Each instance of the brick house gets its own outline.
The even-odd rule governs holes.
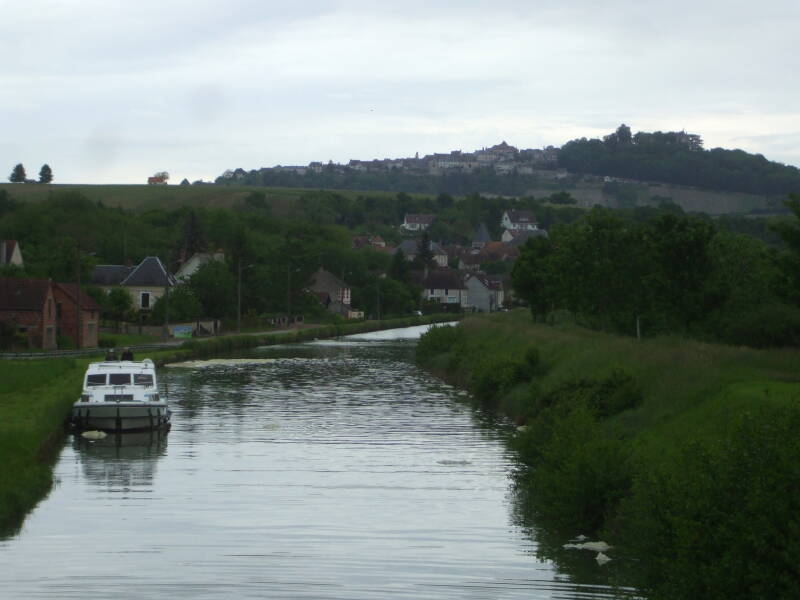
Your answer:
[[[0,321],[26,336],[29,347],[36,347],[48,350],[57,348],[56,333],[56,307],[52,284],[49,279],[34,279],[0,278]]]
[[[81,311],[80,322],[81,328],[80,341],[77,336],[78,323],[77,316],[77,309],[78,289],[76,284],[70,283],[53,283],[53,291],[56,304],[57,326],[57,332],[72,339],[79,348],[93,348],[98,346],[98,333],[101,307],[84,291],[79,294]]]

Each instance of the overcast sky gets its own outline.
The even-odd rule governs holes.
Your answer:
[[[722,1],[573,0],[348,2],[241,0],[29,0],[25,2],[0,1],[0,177],[6,178],[19,161],[35,179],[43,162],[52,167],[56,183],[143,183],[154,171],[169,170],[173,181],[215,178],[226,169],[406,156],[458,149],[469,151],[505,140],[520,148],[560,145],[573,138],[602,136],[625,121],[634,131],[685,130],[702,135],[707,147],[739,148],[800,167],[800,0]]]

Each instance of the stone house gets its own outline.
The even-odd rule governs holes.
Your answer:
[[[67,336],[75,342],[77,348],[93,348],[98,346],[99,327],[101,307],[85,292],[78,293],[78,286],[73,283],[53,283],[53,291],[56,304],[57,328],[57,334]],[[78,296],[80,300],[80,340],[78,336]]]
[[[0,278],[0,320],[15,331],[26,335],[28,346],[51,350],[57,348],[56,327],[57,323],[56,306],[52,282],[48,279]]]
[[[352,308],[351,303],[351,287],[331,273],[321,268],[312,276],[312,283],[309,288],[320,300],[327,310],[336,314],[340,314],[349,319],[358,318],[363,318],[363,311],[359,311]]]

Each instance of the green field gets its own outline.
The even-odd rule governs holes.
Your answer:
[[[253,193],[263,193],[273,212],[277,215],[284,215],[294,201],[305,194],[319,190],[296,188],[274,188],[251,186],[205,185],[142,185],[22,184],[0,183],[0,190],[5,190],[16,200],[26,202],[40,202],[46,200],[52,193],[79,192],[94,202],[101,202],[108,206],[130,209],[167,208],[173,209],[184,206],[197,206],[230,208],[242,205],[247,197]],[[334,191],[349,198],[361,195],[374,197],[395,196],[395,192],[339,190]]]

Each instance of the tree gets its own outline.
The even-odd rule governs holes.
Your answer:
[[[796,218],[792,221],[780,222],[772,227],[786,244],[788,251],[780,259],[780,266],[785,275],[786,287],[786,294],[794,303],[800,303],[800,195],[792,194],[785,204],[792,212]]]
[[[24,167],[22,163],[18,163],[14,168],[8,180],[13,183],[24,183],[26,179],[26,172]]]
[[[188,285],[202,306],[206,316],[220,318],[235,314],[236,308],[236,279],[229,270],[226,264],[218,261],[211,261],[200,267],[190,278]]]
[[[422,235],[418,243],[418,251],[414,261],[415,267],[421,268],[432,267],[434,266],[434,257],[431,245],[432,245],[430,237],[426,230]]]
[[[400,282],[405,283],[409,280],[410,266],[404,253],[401,248],[398,248],[392,258],[388,273],[389,277]]]
[[[48,184],[52,182],[53,176],[51,168],[48,164],[44,164],[41,168],[39,175],[39,183]]]

